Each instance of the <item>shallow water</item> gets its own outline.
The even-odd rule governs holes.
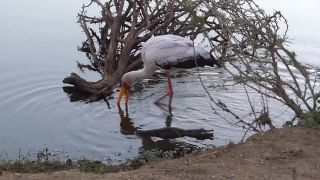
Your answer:
[[[168,111],[166,106],[157,106],[152,102],[166,92],[166,78],[160,78],[155,84],[155,80],[145,80],[131,96],[128,112],[129,118],[122,114],[116,105],[115,98],[109,101],[111,109],[103,102],[87,104],[80,102],[70,102],[69,96],[63,91],[62,79],[74,71],[89,79],[96,79],[95,75],[78,72],[76,68],[76,60],[86,61],[85,57],[76,50],[84,36],[76,23],[76,15],[83,2],[76,0],[64,1],[60,0],[43,2],[39,0],[20,2],[5,0],[0,7],[0,38],[1,42],[0,65],[0,159],[14,159],[18,156],[19,148],[22,154],[36,152],[45,148],[56,152],[65,157],[78,158],[83,156],[94,159],[105,159],[123,160],[137,156],[140,150],[145,150],[157,147],[179,146],[189,144],[205,147],[219,146],[231,141],[238,142],[242,138],[244,130],[214,114],[211,108],[209,99],[203,89],[196,73],[190,72],[173,79],[174,87],[174,93],[172,116]],[[268,10],[279,9],[287,16],[290,26],[289,34],[292,40],[292,48],[297,51],[298,56],[303,62],[320,66],[319,56],[320,48],[320,36],[318,32],[320,19],[316,14],[319,2],[315,0],[308,0],[315,5],[308,10],[310,4],[296,2],[291,6],[286,6],[286,2],[292,4],[289,0],[279,2],[278,1],[260,1]],[[143,140],[132,133],[138,129],[152,129],[164,127],[169,124],[173,127],[187,128],[202,128],[215,130],[215,138],[211,140],[200,141],[190,138],[180,138],[170,144]],[[224,72],[214,69],[201,69],[201,75],[212,96],[224,101],[241,116],[246,116],[250,109],[242,104],[247,100],[244,92],[238,88],[212,88],[213,84],[217,85],[223,81],[230,81]],[[280,126],[292,116],[291,112],[277,103],[272,103],[271,117],[276,117],[275,125]],[[259,106],[259,95],[253,95],[254,105]],[[299,14],[294,12],[299,7]]]

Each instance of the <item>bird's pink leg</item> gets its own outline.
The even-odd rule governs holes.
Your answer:
[[[172,84],[171,80],[170,75],[171,74],[167,73],[168,83],[168,93],[167,93],[171,98],[173,95],[173,91]]]
[[[172,84],[169,72],[165,73],[167,74],[168,82],[168,91],[165,95],[158,99],[155,103],[158,104],[161,100],[167,96],[170,96],[169,103],[170,107],[171,106],[171,102],[173,94]]]
[[[170,75],[171,74],[167,73],[168,83],[168,89],[169,101],[168,105],[169,111],[171,114],[172,107],[171,107],[173,92],[172,84],[171,80]]]
[[[172,109],[172,105],[171,107],[172,99],[172,95],[170,96],[169,97],[168,110],[171,115]]]

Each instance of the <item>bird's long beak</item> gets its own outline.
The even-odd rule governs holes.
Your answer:
[[[119,94],[117,103],[120,104],[121,101],[124,94],[126,97],[126,102],[124,103],[128,104],[129,94],[130,88],[127,84],[123,83],[121,86],[121,88]]]

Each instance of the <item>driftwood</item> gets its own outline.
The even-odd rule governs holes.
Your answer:
[[[189,137],[195,138],[199,140],[212,139],[213,139],[213,133],[210,133],[215,130],[213,130],[197,129],[189,129],[187,130],[179,128],[171,127],[164,127],[164,128],[148,130],[139,130],[137,131],[137,135],[144,137],[159,137],[163,139],[170,139],[182,137],[186,136]]]

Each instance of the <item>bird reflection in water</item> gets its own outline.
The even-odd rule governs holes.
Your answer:
[[[176,152],[175,156],[177,157],[196,150],[201,149],[195,145],[180,141],[177,139],[170,139],[152,138],[149,136],[138,136],[137,133],[141,128],[135,126],[133,120],[129,116],[128,110],[128,106],[126,103],[124,112],[120,105],[117,105],[120,119],[120,131],[122,135],[129,136],[136,136],[140,138],[142,142],[142,147],[140,148],[142,152],[145,151],[156,150],[154,149],[165,151],[174,151]],[[90,95],[78,91],[72,88],[68,87],[64,87],[63,89],[69,96],[70,102],[77,102],[79,101],[85,103],[89,103],[94,102],[90,97]],[[168,114],[164,119],[165,127],[170,127],[173,119],[172,109],[170,105],[162,104],[161,103],[156,105]],[[112,109],[111,108],[110,104],[106,98],[102,99],[106,102],[108,109]]]
[[[142,145],[141,150],[144,151],[153,150],[155,149],[165,151],[171,151],[169,150],[179,151],[184,154],[199,149],[197,146],[184,142],[183,142],[176,140],[162,139],[154,140],[150,137],[146,137],[138,136],[142,141]],[[134,126],[134,124],[132,120],[129,116],[128,110],[128,106],[126,104],[125,109],[125,113],[122,109],[120,105],[118,105],[119,114],[120,118],[120,132],[124,135],[136,135],[136,133],[139,129],[140,128]],[[170,112],[169,114],[166,118],[166,127],[170,127],[171,125],[173,115]]]

